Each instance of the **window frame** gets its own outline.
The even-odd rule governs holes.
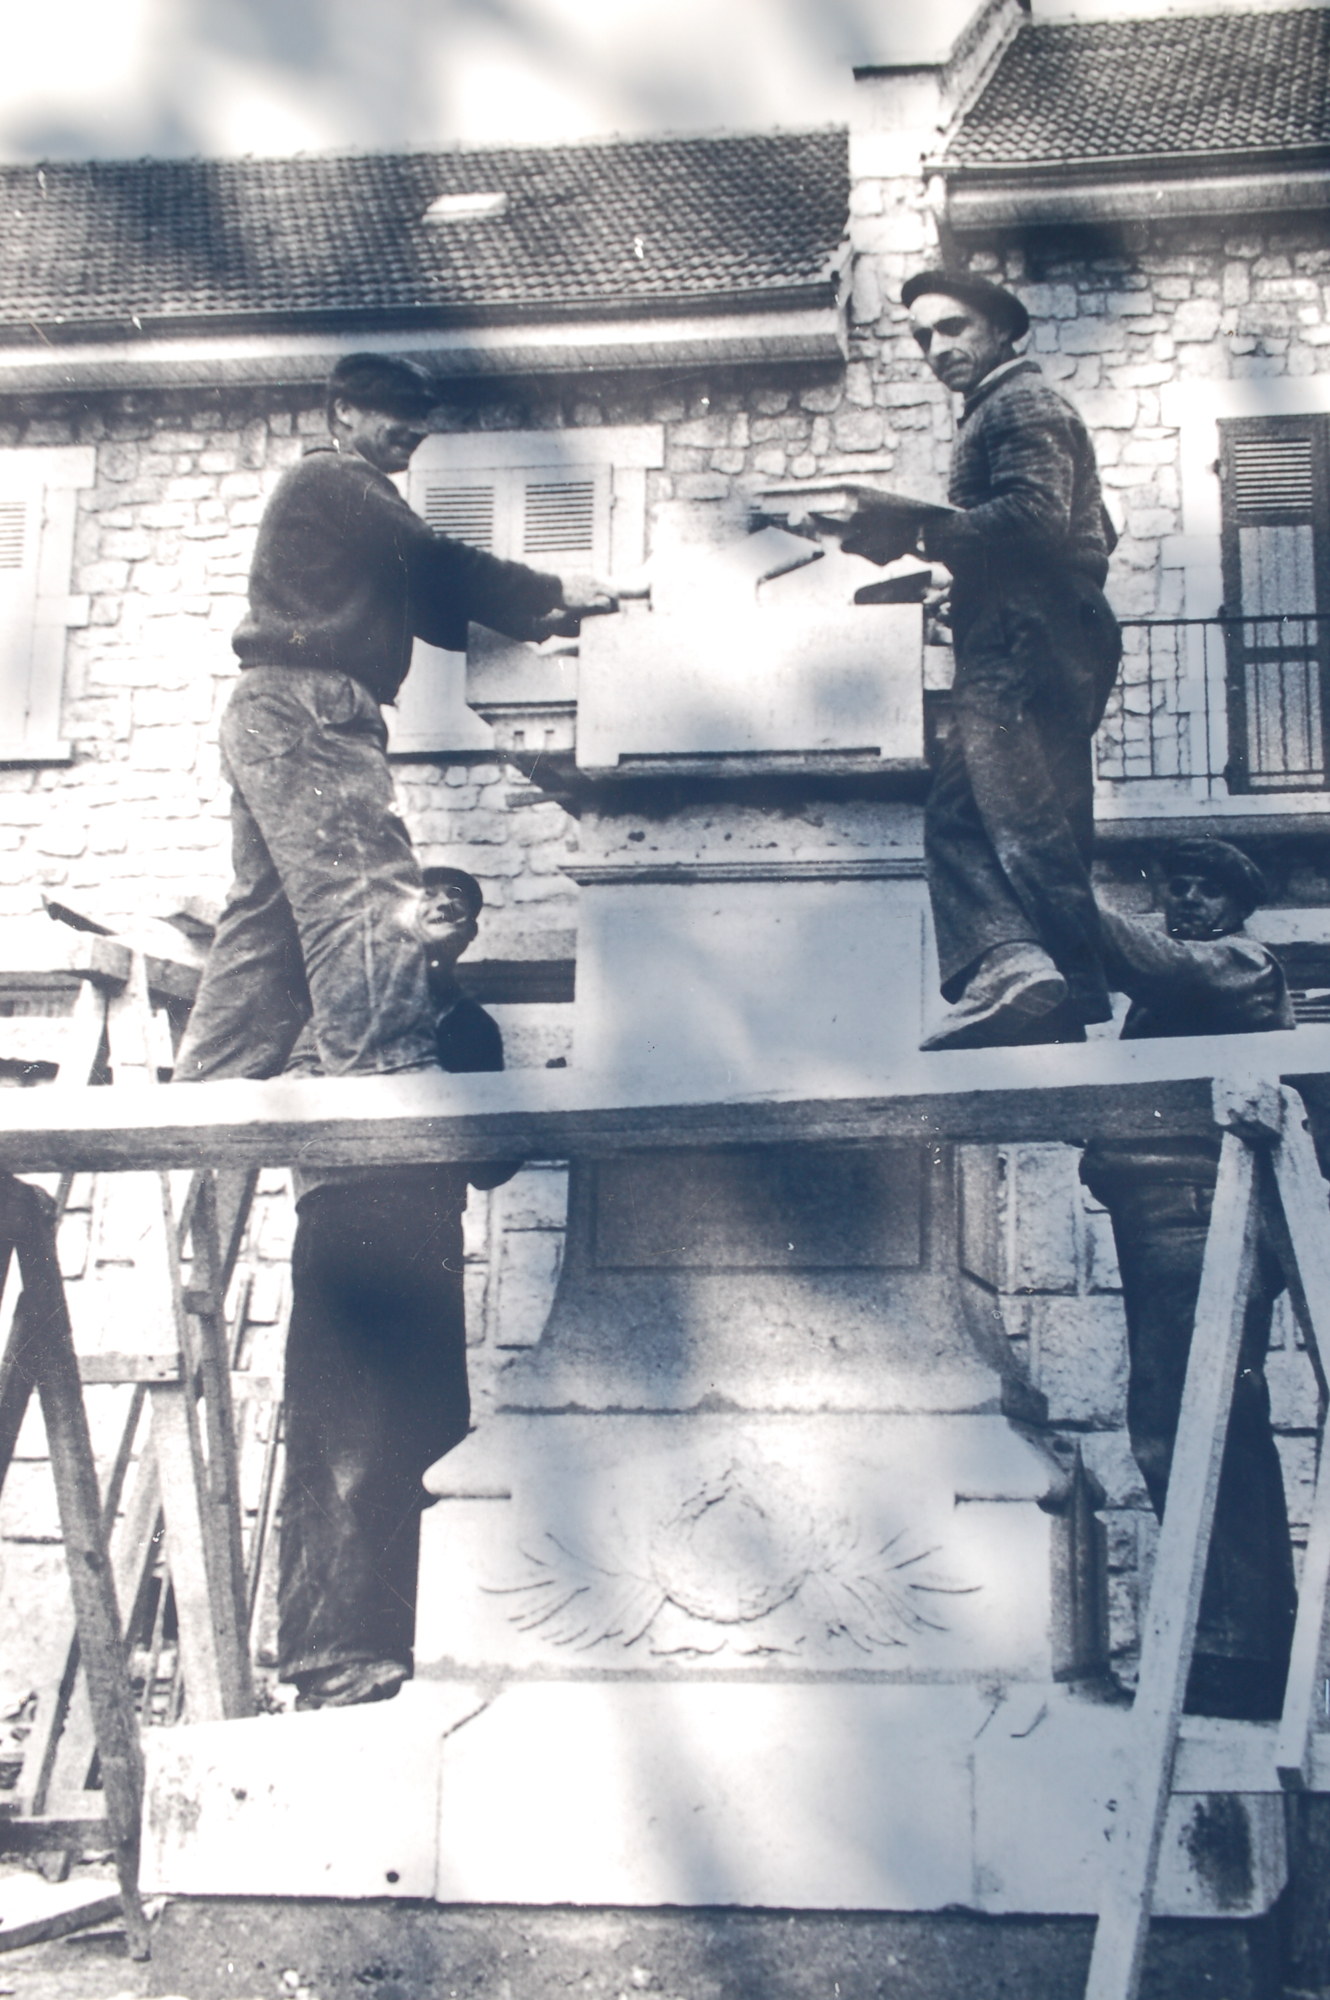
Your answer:
[[[648,473],[665,465],[663,424],[578,427],[539,431],[434,432],[425,439],[413,457],[402,487],[409,504],[424,518],[427,489],[453,479],[460,485],[492,481],[505,492],[509,524],[514,519],[514,495],[533,473],[589,476],[595,481],[593,550],[564,560],[562,552],[525,554],[510,529],[494,552],[559,574],[620,574],[640,567],[646,555],[646,502]],[[389,713],[390,754],[401,758],[495,753],[494,729],[466,705],[466,655],[417,642],[397,710]]]
[[[31,562],[22,566],[29,575],[9,623],[16,650],[0,654],[0,766],[69,763],[72,759],[72,747],[60,737],[68,632],[89,625],[90,596],[71,591],[79,492],[95,485],[97,456],[92,446],[51,446],[0,450],[0,502],[22,501],[35,531]],[[4,626],[0,622],[0,649],[5,645]]]
[[[1307,411],[1219,417],[1220,545],[1227,689],[1228,758],[1226,774],[1230,792],[1259,796],[1330,788],[1330,528],[1330,413]],[[1315,611],[1249,611],[1244,603],[1242,540],[1243,529],[1302,525],[1311,528]],[[1278,703],[1282,728],[1288,671],[1301,678],[1307,696],[1308,736],[1319,739],[1320,764],[1264,766],[1251,738],[1254,675],[1273,666],[1279,669]],[[1242,506],[1237,496],[1236,450],[1247,442],[1310,441],[1310,497],[1306,504]]]

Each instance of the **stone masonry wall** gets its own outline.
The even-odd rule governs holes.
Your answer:
[[[267,495],[308,439],[325,434],[322,412],[313,394],[252,391],[39,398],[0,406],[0,447],[95,444],[97,483],[81,494],[72,590],[91,596],[90,623],[69,635],[61,732],[74,754],[67,767],[0,767],[0,916],[39,910],[43,892],[86,904],[112,921],[167,912],[188,894],[219,898],[228,881],[227,798],[216,747],[216,725],[238,668],[228,642],[241,613],[255,532]],[[666,468],[649,476],[648,512],[663,500],[743,508],[745,492],[766,478],[891,471],[900,440],[876,398],[871,368],[859,358],[851,365],[690,374],[664,380],[581,380],[558,393],[534,389],[463,398],[442,413],[443,429],[506,430],[660,421],[666,432]],[[510,929],[525,911],[539,928],[575,923],[575,888],[558,870],[575,829],[556,806],[511,811],[524,782],[515,771],[475,756],[398,765],[398,794],[423,857],[466,861],[485,886],[488,909]]]

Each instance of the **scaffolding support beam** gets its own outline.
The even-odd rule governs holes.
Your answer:
[[[808,1064],[778,1072],[765,1065],[632,1075],[579,1069],[482,1075],[435,1074],[194,1084],[137,1095],[131,1110],[122,1093],[98,1088],[6,1092],[0,1104],[0,1170],[14,1172],[151,1170],[207,1165],[229,1169],[293,1163],[372,1165],[530,1157],[598,1157],[640,1150],[771,1144],[847,1144],[895,1141],[1001,1143],[1214,1133],[1210,1088],[1215,1077],[1291,1083],[1310,1099],[1330,1098],[1330,1027],[1281,1033],[908,1056],[865,1089],[851,1065]]]

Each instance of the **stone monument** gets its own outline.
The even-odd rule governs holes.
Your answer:
[[[426,1519],[417,1661],[424,1676],[487,1689],[489,1704],[444,1744],[437,1893],[444,1901],[1091,1912],[1130,1713],[1106,1696],[1102,1561],[1094,1495],[1073,1445],[1050,1434],[990,1295],[963,1267],[964,1199],[986,1199],[983,1175],[958,1176],[955,1148],[901,1143],[648,1152],[572,1164],[565,1264],[543,1337],[501,1370],[494,1414],[426,1480],[441,1501]],[[580,817],[580,902],[574,1063],[605,1073],[715,1076],[718,1093],[798,1081],[802,1091],[880,1087],[896,1056],[917,1046],[935,990],[921,849],[926,682],[939,682],[919,602],[884,602],[866,564],[785,527],[666,507],[657,525],[650,601],[583,630],[573,728],[537,773]],[[1202,1799],[1175,1801],[1161,1885],[1162,1911],[1260,1910],[1282,1882],[1282,1835],[1274,1802],[1244,1802],[1245,1887],[1207,1867]],[[568,683],[570,662],[505,661],[489,649],[470,694],[498,728]]]

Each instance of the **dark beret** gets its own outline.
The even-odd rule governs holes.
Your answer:
[[[1162,858],[1167,873],[1192,870],[1203,873],[1221,884],[1239,903],[1247,915],[1265,901],[1268,891],[1262,872],[1244,852],[1226,841],[1208,838],[1193,838],[1172,843],[1164,851]]]
[[[424,868],[422,872],[422,882],[426,892],[448,887],[455,887],[462,891],[469,903],[471,917],[478,917],[484,905],[483,889],[474,876],[462,869],[441,864]]]
[[[438,381],[422,366],[405,358],[371,353],[354,353],[340,358],[329,376],[327,391],[329,401],[341,398],[360,408],[407,418],[424,417],[440,402],[441,390]]]
[[[976,308],[1015,340],[1029,331],[1030,321],[1026,308],[1014,294],[982,277],[965,272],[934,268],[913,274],[902,287],[902,303],[908,310],[921,295],[940,294],[959,299]]]

